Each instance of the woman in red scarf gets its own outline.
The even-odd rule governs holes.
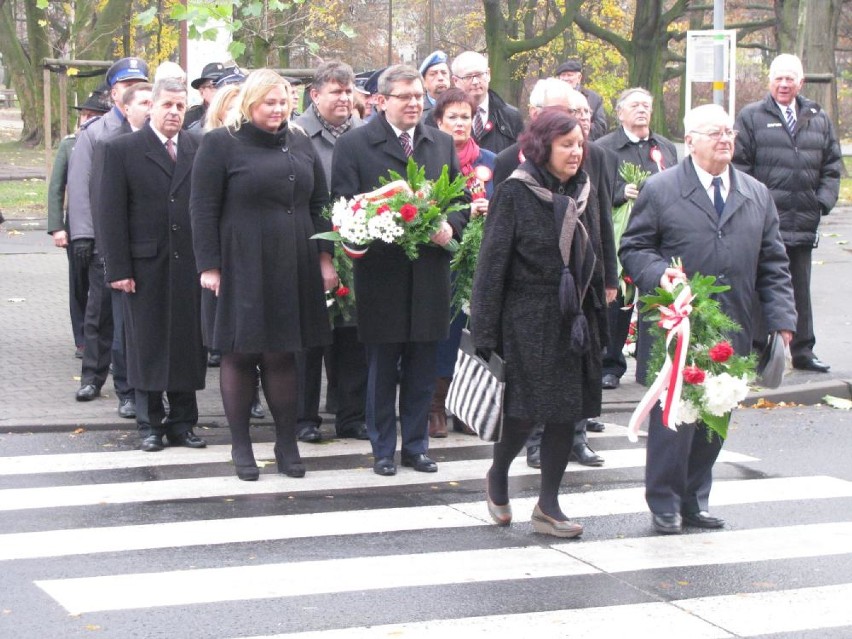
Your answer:
[[[461,89],[451,88],[441,94],[433,107],[432,114],[439,129],[453,136],[462,174],[468,177],[467,186],[472,198],[471,217],[486,214],[493,187],[492,182],[495,154],[478,146],[472,136],[472,117],[476,107]],[[462,330],[467,323],[467,316],[460,311],[451,324],[448,338],[439,344],[437,359],[437,380],[429,415],[429,436],[439,438],[448,436],[447,427],[445,401],[447,390],[452,379]],[[454,417],[453,425],[455,431],[475,435],[476,431]]]

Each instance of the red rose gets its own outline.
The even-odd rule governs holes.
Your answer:
[[[734,352],[733,348],[731,346],[727,341],[723,341],[712,347],[709,351],[709,355],[714,362],[722,363],[728,360]]]
[[[377,208],[376,213],[377,215],[381,215],[390,211],[390,207],[386,204],[383,204]]]
[[[696,366],[686,366],[683,370],[683,380],[688,384],[697,385],[703,383],[705,380],[705,372]]]
[[[628,275],[625,274],[623,277],[624,282],[627,284],[633,284],[633,282],[632,278]]]
[[[409,203],[402,205],[399,211],[400,215],[405,222],[411,222],[415,217],[417,213],[417,207]]]
[[[348,287],[344,286],[340,286],[336,291],[335,293],[337,297],[341,298],[346,296],[350,293],[350,289]]]

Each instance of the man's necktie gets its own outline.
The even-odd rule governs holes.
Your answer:
[[[795,132],[796,122],[792,108],[789,105],[786,109],[786,124],[789,131],[792,136]]]
[[[721,192],[722,181],[721,177],[713,177],[711,183],[714,188],[713,201],[716,212],[720,217],[723,211],[725,203]]]
[[[478,141],[482,135],[484,130],[484,126],[482,118],[483,110],[480,106],[476,112],[476,114],[473,119],[473,132],[474,138]]]
[[[165,142],[165,147],[172,161],[176,163],[176,152],[173,140],[170,138]]]
[[[399,137],[400,143],[406,156],[407,157],[411,157],[413,153],[413,149],[410,135],[406,132],[402,132]]]

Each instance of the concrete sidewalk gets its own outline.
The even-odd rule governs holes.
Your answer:
[[[67,263],[65,252],[54,247],[51,239],[45,232],[44,219],[6,221],[0,236],[0,432],[108,428],[135,429],[135,422],[117,417],[117,402],[109,380],[104,387],[102,397],[92,402],[76,402],[73,395],[79,386],[80,361],[73,357],[74,348],[67,305]],[[812,283],[817,339],[816,353],[833,367],[829,375],[792,370],[779,390],[754,394],[749,401],[764,397],[775,402],[817,403],[826,394],[849,398],[852,373],[852,253],[852,207],[836,210],[824,220],[820,248],[815,251]],[[606,419],[624,424],[645,390],[633,381],[632,366],[619,389],[604,392],[604,414]],[[208,369],[207,388],[199,393],[200,426],[226,426],[219,391],[218,369]],[[330,436],[333,432],[333,421],[325,414],[324,428]]]

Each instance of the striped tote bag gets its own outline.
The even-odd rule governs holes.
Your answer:
[[[503,399],[505,386],[504,361],[496,353],[492,353],[488,362],[477,356],[470,332],[465,328],[462,335],[453,378],[449,387],[446,403],[447,408],[458,418],[475,429],[483,441],[499,442],[501,438],[503,419]]]

